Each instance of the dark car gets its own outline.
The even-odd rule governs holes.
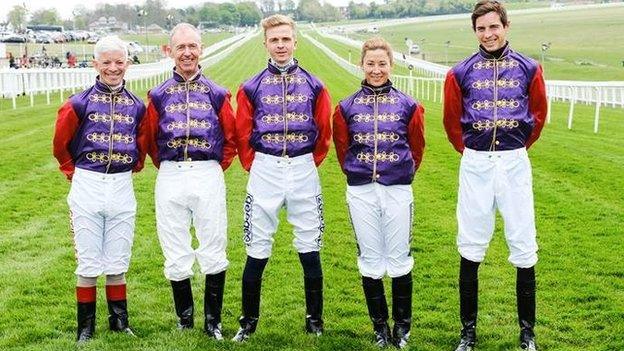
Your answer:
[[[3,40],[0,41],[7,43],[26,43],[27,41],[26,37],[16,34],[11,34],[13,35],[9,35],[1,39]]]

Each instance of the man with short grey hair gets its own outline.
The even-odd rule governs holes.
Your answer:
[[[174,76],[148,92],[149,103],[146,116],[149,126],[149,153],[155,166],[159,168],[155,189],[157,232],[165,260],[164,275],[171,283],[179,329],[191,329],[194,325],[194,305],[191,286],[194,261],[198,261],[201,272],[205,277],[204,314],[204,332],[211,337],[221,341],[221,312],[226,270],[229,264],[226,256],[227,230],[224,172],[229,166],[236,153],[234,113],[229,101],[230,93],[203,75],[199,63],[202,47],[200,34],[195,27],[187,23],[180,23],[173,28],[170,40],[170,55],[175,61]],[[195,228],[195,233],[198,243],[198,248],[192,248],[191,223]]]
[[[95,329],[96,295],[97,276],[106,275],[106,293],[109,315],[109,326],[112,331],[132,334],[128,321],[125,274],[128,270],[135,227],[136,204],[132,181],[132,173],[142,169],[146,153],[144,116],[145,106],[141,100],[125,88],[123,77],[129,65],[126,44],[117,37],[110,36],[100,39],[94,49],[94,66],[99,74],[94,85],[80,93],[71,96],[58,112],[53,143],[54,154],[60,165],[60,169],[71,183],[71,188],[67,199],[70,211],[77,264],[76,272],[77,278],[77,342],[82,343],[92,339]]]

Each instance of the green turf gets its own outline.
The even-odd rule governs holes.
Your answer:
[[[542,350],[624,350],[624,265],[621,258],[624,210],[624,113],[622,109],[603,108],[599,135],[592,132],[593,106],[577,105],[573,130],[566,128],[567,105],[554,103],[552,123],[547,125],[539,142],[530,150],[533,166],[540,261],[538,265],[538,340]],[[176,331],[170,288],[162,273],[163,258],[155,232],[153,189],[156,172],[151,164],[133,178],[139,207],[132,263],[127,276],[130,320],[138,338],[107,332],[106,309],[101,279],[99,283],[96,338],[81,350],[375,350],[356,264],[356,249],[345,206],[345,181],[332,150],[319,171],[324,191],[326,228],[322,256],[325,278],[325,335],[319,339],[305,334],[302,272],[292,242],[291,228],[283,218],[264,280],[260,323],[257,333],[244,345],[208,340],[201,332],[203,280],[198,272],[193,280],[197,314],[195,330],[184,332]],[[75,348],[75,262],[65,197],[69,188],[51,154],[51,140],[59,96],[48,107],[40,96],[35,108],[28,107],[28,100],[20,98],[18,110],[11,110],[3,101],[0,123],[0,324],[0,350],[65,350]],[[457,273],[459,258],[455,246],[455,206],[459,157],[448,144],[441,125],[441,105],[425,101],[427,146],[424,161],[414,183],[416,214],[412,247],[415,257],[412,350],[452,350],[458,335]],[[518,328],[515,318],[514,270],[506,260],[508,254],[499,224],[480,277],[479,350],[516,350]],[[227,173],[230,265],[225,290],[223,318],[225,336],[230,339],[235,333],[240,309],[240,280],[245,257],[242,241],[242,210],[247,176],[236,161]],[[235,92],[240,82],[263,68],[266,57],[258,36],[220,64],[208,69],[208,75]],[[297,54],[302,65],[320,77],[329,87],[334,103],[355,91],[360,81],[339,68],[301,37]]]
[[[603,81],[604,80],[624,80],[624,46],[621,39],[624,32],[624,6],[617,7],[531,14],[511,14],[509,18],[511,22],[509,39],[513,48],[540,61],[541,44],[551,42],[551,48],[547,51],[544,66],[546,79]],[[452,65],[474,52],[478,45],[469,19],[455,20],[413,24],[380,28],[380,35],[389,40],[397,51],[406,51],[404,39],[409,38],[422,46],[427,60]],[[362,41],[371,35],[360,33],[349,35]],[[447,51],[445,43],[447,40],[451,42]]]

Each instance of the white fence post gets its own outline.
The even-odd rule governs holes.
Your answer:
[[[596,98],[595,119],[594,117],[594,133],[598,133],[598,128],[600,111],[600,107],[602,99],[602,89],[598,88],[595,89],[597,89]]]

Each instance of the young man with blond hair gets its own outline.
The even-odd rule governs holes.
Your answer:
[[[288,221],[293,225],[295,238],[293,243],[298,252],[303,269],[306,301],[306,331],[319,336],[323,331],[322,309],[323,305],[323,279],[319,252],[322,244],[322,235],[324,230],[322,194],[317,169],[327,155],[331,136],[330,116],[331,112],[331,101],[326,87],[315,77],[299,66],[293,55],[296,45],[295,23],[288,16],[274,15],[263,20],[264,44],[270,57],[268,67],[241,85],[237,95],[238,108],[236,121],[238,153],[243,168],[250,172],[244,208],[244,242],[248,256],[242,277],[242,315],[240,319],[240,328],[233,340],[240,342],[245,341],[255,331],[258,324],[262,275],[271,253],[274,235],[277,229],[279,213],[282,207],[286,208]]]

